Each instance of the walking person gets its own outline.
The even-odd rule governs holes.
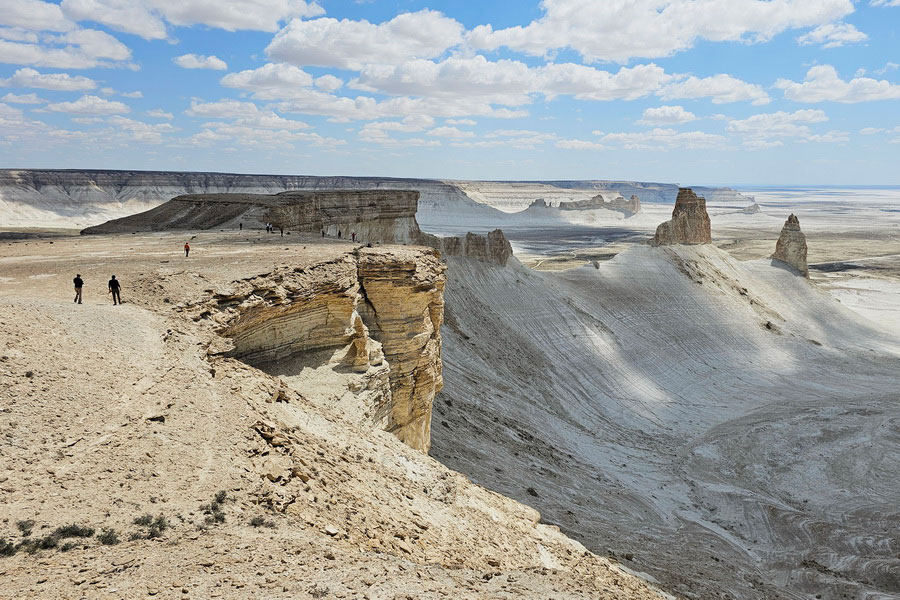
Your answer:
[[[354,232],[351,233],[352,241],[355,242],[356,238],[356,233]]]
[[[184,250],[186,259],[189,255],[190,249],[190,246],[188,242],[187,241],[184,245]]]
[[[243,228],[242,222],[239,222],[239,231],[242,231],[242,226]]]
[[[280,227],[280,236],[283,237],[284,237],[284,231],[283,227]]]
[[[115,275],[112,275],[108,283],[108,293],[112,294],[114,305],[120,304],[122,303],[120,295],[120,282],[117,280]]]
[[[81,274],[77,274],[73,280],[75,291],[75,295],[74,302],[78,304],[82,304],[82,290],[84,283],[80,275]]]

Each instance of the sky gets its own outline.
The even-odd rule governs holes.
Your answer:
[[[720,185],[898,185],[900,175],[900,0],[555,0],[508,2],[451,0],[60,0],[1,0],[0,5],[0,168],[83,168],[508,180],[617,179]]]

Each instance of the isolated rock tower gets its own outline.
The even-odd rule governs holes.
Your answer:
[[[776,245],[776,249],[771,258],[784,262],[794,268],[805,276],[809,276],[807,261],[807,246],[805,236],[800,228],[799,219],[792,213],[785,222]]]
[[[706,201],[703,197],[699,197],[689,188],[679,188],[674,209],[670,220],[659,225],[651,244],[655,246],[678,244],[704,244],[711,243],[711,226],[710,219],[706,210]]]

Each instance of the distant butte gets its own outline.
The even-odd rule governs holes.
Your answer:
[[[807,245],[804,233],[800,229],[799,220],[794,214],[790,214],[783,227],[776,245],[776,249],[771,258],[778,260],[789,265],[808,278],[809,274],[807,262]]]
[[[655,246],[679,244],[707,244],[712,242],[710,219],[706,209],[706,200],[696,195],[691,188],[679,188],[674,209],[670,220],[659,225],[651,244]]]

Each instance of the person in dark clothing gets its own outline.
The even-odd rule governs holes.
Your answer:
[[[337,236],[340,240],[341,236],[342,238],[342,234],[341,230],[338,230],[337,235]]]
[[[325,230],[323,229],[321,233],[322,237],[325,237]]]
[[[120,284],[115,275],[112,275],[108,283],[108,293],[112,294],[114,305],[120,304],[122,303],[120,295]]]
[[[242,222],[239,222],[239,231],[242,231]]]
[[[351,234],[352,241],[354,241],[355,243],[356,238],[356,234],[357,233],[353,232]]]
[[[283,227],[280,227],[280,233],[281,237],[284,237],[284,231]]]
[[[186,242],[184,246],[185,257],[187,257],[189,256],[190,246],[188,242]]]
[[[81,274],[77,274],[73,280],[75,291],[75,297],[74,302],[80,304],[82,303],[82,290],[84,283],[80,275]]]

